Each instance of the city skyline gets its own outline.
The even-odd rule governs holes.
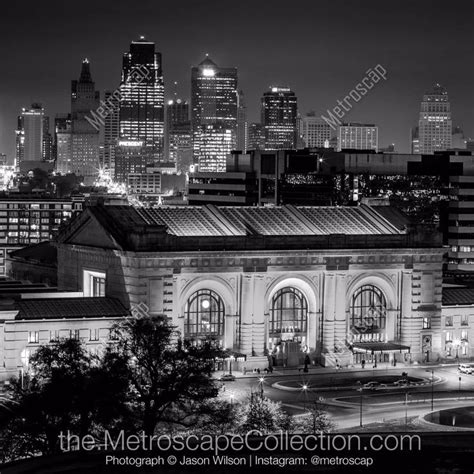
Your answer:
[[[252,16],[248,18],[249,1],[226,10],[214,1],[178,6],[165,1],[158,5],[143,1],[124,16],[125,2],[115,2],[113,10],[106,1],[96,7],[87,32],[74,41],[68,39],[78,31],[85,19],[80,12],[73,18],[64,17],[57,1],[49,1],[44,12],[32,2],[21,12],[25,27],[23,36],[13,35],[9,19],[18,14],[17,6],[5,4],[1,32],[5,74],[0,80],[0,152],[7,153],[10,162],[14,154],[16,118],[20,109],[34,102],[42,102],[48,117],[67,111],[68,89],[71,74],[75,75],[77,61],[87,57],[91,60],[97,87],[102,93],[118,86],[120,78],[121,55],[130,43],[142,34],[154,42],[163,56],[166,99],[173,97],[174,81],[178,81],[178,94],[186,100],[190,99],[190,69],[207,53],[219,64],[237,68],[239,72],[239,87],[245,92],[249,123],[258,121],[260,96],[270,85],[287,84],[297,94],[301,115],[313,110],[319,115],[331,108],[353,88],[368,69],[380,63],[387,71],[387,81],[378,85],[346,115],[348,121],[376,123],[380,130],[380,145],[394,142],[399,152],[409,152],[409,130],[416,125],[421,98],[437,81],[447,89],[452,104],[453,124],[461,126],[468,137],[474,136],[473,99],[470,89],[473,72],[461,65],[472,53],[469,20],[473,5],[466,1],[458,2],[457,7],[439,15],[432,2],[402,3],[384,6],[383,11],[370,2],[361,5],[349,4],[342,15],[338,3],[319,2],[316,6],[302,0],[295,5],[293,22],[285,23],[287,17],[281,14],[283,2],[275,2],[271,8],[252,4]],[[32,54],[31,46],[42,30],[42,25],[56,33],[50,38],[42,38],[40,50]],[[450,24],[456,24],[456,30],[450,30],[440,43],[438,34]],[[15,36],[16,56],[8,55],[5,51]],[[179,35],[174,25],[176,17],[180,17]],[[236,41],[234,32],[237,25],[241,33]],[[451,74],[457,67],[462,68],[462,74]],[[203,21],[194,23],[195,16],[202,16]],[[62,59],[60,63],[52,61],[58,54]],[[29,61],[18,60],[30,54]],[[258,31],[259,40],[255,41],[254,31]]]

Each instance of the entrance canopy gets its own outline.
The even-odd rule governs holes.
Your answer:
[[[410,352],[410,348],[411,347],[391,342],[357,342],[352,344],[352,351],[356,353],[364,353],[368,354],[381,353]]]

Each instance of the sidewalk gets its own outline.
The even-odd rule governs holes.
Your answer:
[[[252,372],[248,372],[244,375],[241,371],[233,371],[232,374],[238,379],[265,377],[265,379],[272,377],[278,377],[295,375],[298,376],[325,375],[329,375],[349,373],[364,373],[368,374],[379,371],[399,371],[401,373],[409,370],[420,369],[430,369],[434,370],[437,368],[457,366],[459,363],[429,364],[410,364],[398,363],[395,367],[388,364],[380,364],[375,368],[366,365],[364,369],[359,365],[337,369],[334,367],[308,366],[308,372],[303,372],[304,365],[291,368],[279,367],[275,367],[272,373],[266,373],[262,370],[260,373]],[[227,372],[223,372],[219,371],[217,377]]]

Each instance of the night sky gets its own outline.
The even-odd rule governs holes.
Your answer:
[[[467,137],[474,137],[474,2],[470,0],[441,1],[437,0],[363,0],[210,1],[156,0],[80,0],[76,2],[25,0],[18,2],[3,0],[0,6],[0,150],[13,159],[16,118],[21,108],[40,101],[53,121],[54,113],[70,111],[70,81],[79,77],[82,58],[90,58],[93,77],[99,90],[114,89],[119,84],[122,53],[128,50],[129,43],[142,34],[155,43],[162,54],[166,96],[172,95],[174,80],[179,82],[179,94],[188,100],[190,95],[190,68],[202,60],[206,52],[218,65],[238,67],[239,86],[245,92],[250,121],[259,121],[259,99],[269,85],[288,85],[297,93],[300,114],[314,110],[318,115],[335,106],[364,76],[367,69],[380,63],[388,72],[386,82],[380,82],[346,116],[347,120],[376,123],[380,128],[379,142],[381,146],[395,142],[397,151],[409,152],[409,128],[417,123],[421,95],[438,81],[448,89],[453,115],[453,124],[462,126]]]

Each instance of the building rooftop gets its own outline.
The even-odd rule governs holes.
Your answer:
[[[14,251],[10,253],[9,257],[14,260],[19,260],[56,267],[57,265],[57,247],[48,241],[47,241],[32,245]]]
[[[386,209],[380,210],[364,205],[348,207],[309,206],[247,207],[205,205],[207,206],[163,206],[155,208],[136,208],[128,206],[96,206],[87,208],[83,213],[72,220],[59,236],[59,243],[75,243],[81,245],[137,251],[181,250],[195,248],[233,249],[242,248],[252,249],[293,248],[348,248],[373,246],[377,247],[440,246],[432,229],[423,231],[423,239],[419,238],[416,242],[414,229],[403,223],[403,217]],[[86,230],[88,223],[94,227]]]
[[[442,303],[444,306],[467,305],[474,304],[474,288],[443,288],[442,297]]]
[[[20,300],[15,302],[15,307],[19,312],[15,319],[20,320],[53,319],[61,319],[113,317],[123,317],[129,314],[127,310],[118,299],[105,297],[74,297],[72,298],[60,298],[30,299]]]
[[[168,233],[178,236],[199,236],[214,235],[219,236],[272,235],[276,236],[303,235],[356,234],[362,235],[387,234],[400,234],[400,230],[379,214],[366,206],[352,207],[296,207],[292,206],[270,207],[246,207],[224,206],[217,207],[210,205],[199,207],[192,206],[184,207],[162,207],[151,209],[142,208],[136,209],[136,213],[149,224],[156,224],[165,226]]]

